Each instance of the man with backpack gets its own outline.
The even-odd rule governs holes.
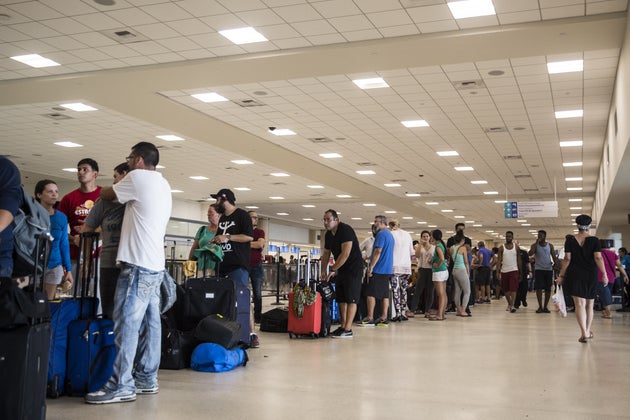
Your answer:
[[[11,278],[13,269],[13,221],[14,217],[22,203],[22,193],[20,175],[18,168],[6,157],[0,155],[0,278]]]

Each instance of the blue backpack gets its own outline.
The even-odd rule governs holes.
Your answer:
[[[13,240],[14,248],[13,257],[14,265],[12,277],[21,277],[33,274],[35,270],[35,256],[38,251],[37,246],[37,236],[41,234],[50,234],[50,217],[47,210],[42,207],[33,197],[22,189],[23,197],[22,204],[14,218]],[[47,261],[47,255],[39,255],[39,261]],[[37,266],[38,274],[43,274],[42,268]]]
[[[227,349],[218,344],[212,343],[202,343],[196,347],[192,354],[191,363],[191,369],[202,372],[222,372],[229,371],[239,366],[245,366],[248,361],[248,356],[245,350],[239,348]]]

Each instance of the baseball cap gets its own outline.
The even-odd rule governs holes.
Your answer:
[[[235,202],[235,196],[233,192],[231,190],[227,189],[221,189],[215,194],[211,194],[211,197],[215,199],[222,197],[224,198],[232,204],[236,203]]]

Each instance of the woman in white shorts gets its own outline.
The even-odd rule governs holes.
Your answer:
[[[68,234],[68,223],[66,215],[54,209],[54,207],[59,196],[58,188],[55,182],[51,180],[45,179],[37,183],[35,189],[35,198],[48,212],[50,216],[50,231],[53,238],[53,242],[51,248],[47,268],[44,274],[45,284],[45,288],[48,299],[53,301],[57,287],[62,281],[68,280],[71,284],[73,280],[72,273],[72,268],[70,260]]]
[[[442,231],[435,229],[431,234],[435,244],[435,251],[432,260],[432,279],[434,283],[437,299],[438,297],[438,309],[435,317],[430,317],[429,320],[434,321],[441,321],[445,319],[445,313],[447,301],[446,288],[446,282],[448,278],[448,270],[445,255],[446,251],[446,247],[442,239]]]

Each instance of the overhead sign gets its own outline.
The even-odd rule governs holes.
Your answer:
[[[505,218],[525,218],[548,217],[558,217],[558,201],[543,201],[541,202],[510,202],[504,203],[504,212]]]

